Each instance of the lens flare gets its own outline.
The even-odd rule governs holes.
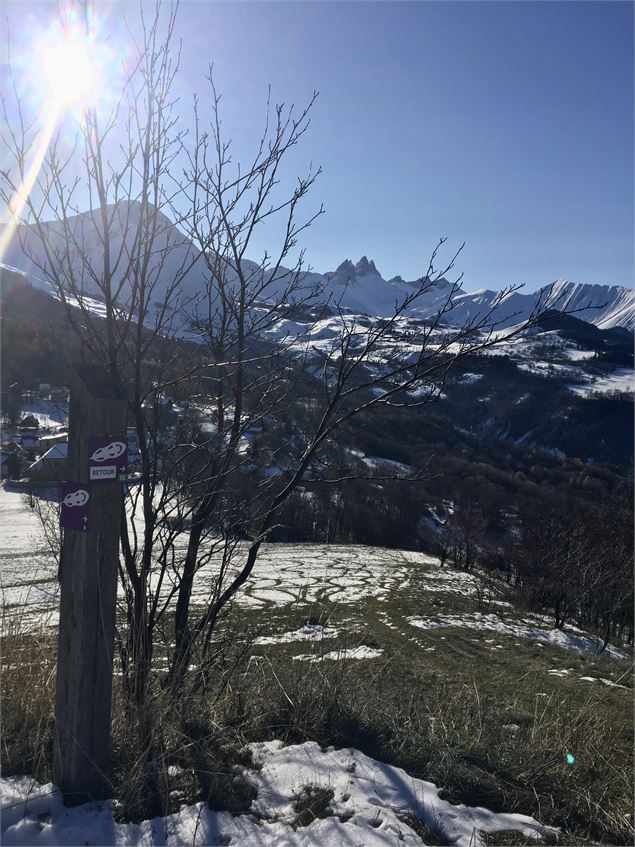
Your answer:
[[[120,90],[120,74],[125,58],[124,52],[117,49],[117,40],[113,29],[105,25],[105,18],[95,16],[93,7],[85,7],[83,15],[78,15],[76,6],[69,4],[64,13],[47,20],[46,24],[38,29],[25,25],[12,54],[12,72],[21,111],[14,112],[19,126],[22,122],[21,112],[26,115],[25,123],[40,128],[27,145],[28,155],[22,165],[21,179],[7,205],[9,221],[0,233],[0,262],[7,251],[28,199],[35,185],[50,144],[59,134],[63,126],[72,127],[78,122],[82,123],[90,111],[107,113],[112,106],[114,93]],[[70,133],[72,147],[74,130]]]
[[[43,75],[43,82],[49,92],[53,108],[64,109],[75,105],[90,106],[98,95],[101,82],[96,51],[89,37],[76,28],[59,34],[44,43],[40,61]]]

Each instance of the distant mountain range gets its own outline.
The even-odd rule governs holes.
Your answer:
[[[546,309],[552,308],[573,313],[579,318],[604,329],[619,327],[635,330],[635,291],[619,286],[576,283],[560,279],[535,292],[527,293],[517,291],[507,296],[496,308],[496,325],[503,328],[522,322],[532,313],[538,302]],[[304,290],[320,287],[319,301],[352,313],[378,317],[389,315],[412,292],[418,281],[407,281],[398,276],[385,280],[372,261],[364,256],[356,263],[346,259],[334,271],[323,274],[308,271],[304,278]],[[152,299],[157,300],[175,275],[198,255],[198,249],[165,216],[161,215],[161,230],[157,238],[156,284]],[[460,325],[468,321],[476,321],[490,311],[500,298],[500,293],[492,290],[466,291],[459,287],[452,294],[452,308],[444,316],[446,323]],[[23,226],[14,238],[4,259],[5,263],[27,274],[36,286],[42,275],[37,266],[44,259],[36,231]],[[125,249],[113,276],[116,284],[125,274],[125,254],[135,249],[130,234],[130,224],[135,222],[138,212],[137,204],[122,204],[111,208],[111,256],[114,262]],[[71,219],[75,238],[94,260],[94,268],[100,268],[100,254],[103,249],[92,212],[86,212]],[[422,318],[433,317],[447,302],[453,284],[443,279],[406,309],[405,315]],[[203,262],[197,261],[183,279],[183,302],[195,300],[206,287]],[[88,296],[98,296],[98,287],[77,256],[72,261],[74,272]],[[276,279],[270,281],[268,287],[272,298],[284,285],[290,271],[281,268]],[[61,248],[63,241],[60,226],[51,222],[48,226],[52,242]],[[124,278],[120,301],[123,307],[130,291]],[[257,276],[260,272],[256,263],[249,262],[247,267]]]

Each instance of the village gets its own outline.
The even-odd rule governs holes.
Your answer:
[[[15,384],[7,389],[5,396],[0,459],[1,479],[10,481],[12,486],[36,494],[42,489],[57,485],[67,477],[69,391],[67,387],[38,382],[35,386],[25,387]],[[161,397],[158,402],[159,427],[167,433],[183,417],[178,414],[183,411],[175,407],[170,399]],[[128,467],[134,473],[140,461],[140,457],[135,426],[127,428],[128,454]],[[147,403],[149,412],[154,414],[154,403]]]

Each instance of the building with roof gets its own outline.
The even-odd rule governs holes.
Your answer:
[[[66,477],[67,469],[68,447],[68,442],[61,442],[54,445],[34,462],[29,466],[29,474],[32,481],[61,481]]]

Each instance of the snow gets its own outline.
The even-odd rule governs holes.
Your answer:
[[[0,490],[0,511],[2,527],[2,554],[0,560],[0,589],[2,596],[2,633],[18,628],[24,630],[56,621],[59,590],[56,578],[56,565],[45,542],[37,516],[28,504],[28,498],[20,491],[12,489],[8,482]]]
[[[569,360],[577,362],[586,361],[593,359],[595,352],[591,350],[584,350],[577,348],[565,348],[562,352]]]
[[[28,416],[32,416],[38,421],[39,427],[57,429],[68,425],[68,408],[64,405],[58,404],[52,401],[42,400],[32,400],[21,405],[20,417],[22,419]]]
[[[589,676],[585,676],[578,678],[582,681],[593,682],[600,682],[607,686],[619,688],[623,689],[627,689],[627,687],[614,682],[611,680],[604,678],[597,678]]]
[[[604,393],[615,391],[635,393],[635,371],[631,368],[618,368],[609,374],[602,376],[589,377],[587,381],[582,385],[570,386],[570,390],[581,396],[587,396],[593,393]]]
[[[296,642],[299,641],[317,641],[337,637],[338,633],[336,629],[318,624],[309,624],[307,623],[297,630],[276,635],[270,636],[262,636],[255,639],[254,644],[261,645]]]
[[[453,804],[439,797],[440,789],[432,783],[412,777],[402,769],[386,765],[352,748],[323,750],[313,741],[286,747],[280,740],[250,744],[256,769],[243,769],[243,776],[258,790],[252,805],[251,814],[234,817],[226,812],[214,812],[202,803],[182,807],[178,813],[137,824],[115,822],[112,800],[65,808],[59,791],[52,784],[40,785],[25,776],[0,780],[1,835],[2,845],[116,845],[122,847],[152,847],[156,845],[236,845],[240,847],[389,847],[399,844],[409,847],[421,847],[422,841],[403,819],[418,818],[446,844],[456,847],[484,847],[483,832],[516,831],[528,838],[554,838],[556,831],[531,817],[515,813],[494,813],[485,808]],[[331,813],[305,827],[292,828],[296,813],[292,805],[304,786],[319,785],[334,792],[329,805]]]
[[[576,318],[590,322],[603,329],[621,326],[630,329],[635,329],[635,290],[613,285],[589,284],[575,283],[559,278],[549,287],[542,290],[550,295],[545,302],[545,306],[550,306],[560,310],[575,311]]]
[[[414,471],[413,466],[378,456],[367,456],[362,459],[364,464],[374,469],[381,470],[392,474],[409,476]]]
[[[356,660],[371,659],[378,658],[384,653],[382,649],[370,647],[365,645],[361,645],[350,650],[346,649],[335,650],[322,655],[316,654],[302,654],[294,656],[293,659],[311,662],[320,662],[324,660],[330,660],[334,661],[351,659]]]
[[[326,597],[334,603],[352,604],[369,597],[383,597],[406,583],[414,567],[438,562],[424,553],[411,553],[358,545],[282,544],[263,544],[254,573],[236,600],[239,605],[257,607],[266,605],[283,606],[300,602],[309,604],[319,602]],[[2,625],[4,629],[19,625],[23,631],[56,621],[59,596],[56,574],[57,567],[46,545],[38,518],[24,494],[5,483],[0,489],[0,518],[3,524],[3,555],[1,560],[0,579],[4,609]],[[206,602],[218,568],[217,559],[213,559],[202,568],[194,588],[193,603]],[[188,537],[184,534],[176,540],[176,554],[184,552]],[[138,514],[135,522],[138,532],[142,532],[142,519]],[[169,584],[164,587],[166,595],[172,588]],[[55,492],[50,495],[57,501]]]
[[[254,573],[235,601],[239,605],[256,608],[272,605],[278,607],[325,602],[353,605],[369,597],[384,598],[416,579],[418,588],[430,592],[474,597],[480,584],[478,576],[440,566],[437,558],[424,553],[351,545],[289,544],[264,544]],[[3,525],[3,552],[0,571],[0,587],[3,603],[2,632],[11,631],[17,627],[22,631],[57,623],[59,589],[56,579],[57,567],[44,540],[38,518],[24,494],[6,484],[0,488],[0,514]],[[550,618],[538,616],[522,621],[475,613],[468,615],[410,618],[409,623],[424,629],[436,629],[447,626],[487,630],[536,640],[536,647],[542,642],[584,653],[595,653],[600,645],[596,639],[573,627],[566,632],[549,628]],[[266,644],[312,641],[334,637],[337,633],[328,626],[312,637],[311,629],[302,626],[299,630],[263,636],[255,643]],[[213,560],[201,570],[193,592],[193,603],[205,603],[217,566]],[[610,644],[606,655],[622,658],[627,654]],[[361,658],[361,652],[344,655],[337,650],[337,658]],[[504,598],[492,597],[492,605],[504,609]],[[187,537],[177,540],[177,552],[184,549]]]
[[[537,306],[575,311],[575,316],[603,328],[622,326],[635,329],[635,292],[625,287],[576,283],[560,279],[536,292],[514,292],[503,298],[499,292],[485,288],[469,293],[441,278],[404,311],[404,317],[423,319],[437,315],[441,309],[446,309],[445,320],[454,327],[486,319],[493,308],[497,331],[509,328],[527,319]],[[297,295],[302,299],[317,289],[320,293],[313,301],[315,305],[329,304],[351,314],[384,317],[393,314],[396,306],[411,296],[419,285],[417,281],[404,281],[399,275],[385,281],[372,261],[363,257],[356,265],[347,259],[334,272],[323,274],[306,272]],[[205,287],[205,272],[201,262],[195,261],[200,255],[198,249],[160,212],[150,272],[161,271],[154,295],[158,301],[165,297],[167,285],[180,275],[180,270],[194,261],[182,282],[179,298],[183,303],[193,302]],[[18,236],[12,239],[6,257],[10,265],[27,274],[31,283],[50,292],[50,286],[40,278],[42,273],[38,265],[46,262],[35,227],[20,226]],[[124,253],[131,249],[139,214],[137,204],[123,204],[117,209],[111,208],[110,244],[112,261],[123,248]],[[69,225],[87,253],[88,265],[98,270],[103,261],[96,214],[87,211],[70,220]],[[245,260],[245,269],[257,285],[264,281],[266,291],[262,299],[280,297],[287,288],[291,271],[281,266],[275,278],[251,261]],[[87,296],[83,306],[99,314],[104,312],[99,289],[85,269],[79,255],[73,258],[77,279],[83,279]],[[125,261],[113,284],[122,284],[120,307],[125,312],[131,296],[130,283],[120,275],[125,272]],[[300,328],[291,321],[275,328],[272,336],[282,340],[294,338]],[[47,236],[54,245],[64,238],[61,226],[53,222],[45,224]],[[191,331],[183,328],[185,335],[196,337]]]
[[[575,632],[556,629],[536,629],[533,621],[528,619],[521,621],[505,619],[493,613],[477,613],[461,615],[437,615],[427,618],[414,616],[408,618],[408,622],[414,626],[425,630],[442,628],[455,627],[497,632],[504,635],[534,639],[562,648],[588,655],[598,654],[601,650],[602,642],[593,636],[580,634],[580,629]],[[608,645],[605,653],[614,658],[627,658],[627,654],[613,645]]]

